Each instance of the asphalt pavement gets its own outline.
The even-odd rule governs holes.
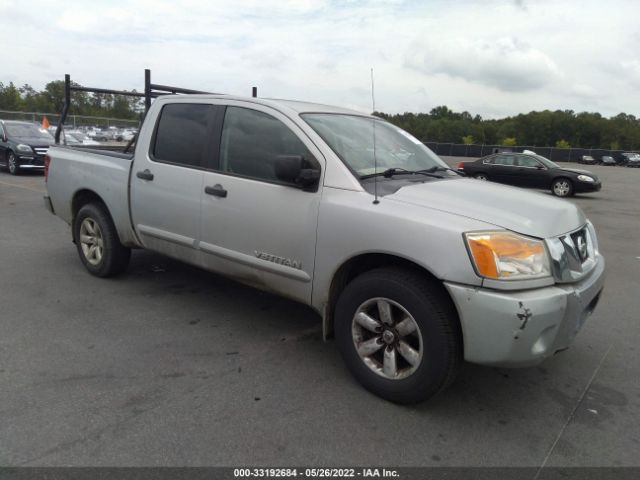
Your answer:
[[[94,278],[85,271],[72,244],[68,226],[44,209],[42,198],[45,188],[42,176],[32,174],[15,177],[0,172],[0,466],[229,466],[264,465],[365,466],[640,466],[640,213],[639,192],[640,169],[590,166],[604,181],[603,191],[570,199],[584,209],[598,231],[601,250],[608,261],[606,288],[600,303],[571,348],[536,368],[512,370],[465,365],[456,383],[443,394],[420,406],[398,406],[377,398],[357,385],[342,363],[335,342],[322,342],[320,318],[308,308],[152,253],[135,251],[127,274],[108,280]]]

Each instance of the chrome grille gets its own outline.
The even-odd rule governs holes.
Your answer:
[[[583,277],[590,272],[596,263],[596,258],[597,248],[594,240],[595,232],[592,233],[592,228],[588,225],[577,230],[553,239],[546,240],[552,260],[552,268],[554,276],[558,282],[563,283],[575,282]]]
[[[587,233],[586,228],[585,228],[571,234],[571,238],[575,250],[581,263],[585,262],[589,256],[588,254]]]

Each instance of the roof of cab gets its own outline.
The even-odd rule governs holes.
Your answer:
[[[270,106],[279,110],[288,110],[297,113],[333,113],[354,115],[372,117],[369,114],[350,109],[311,102],[298,101],[294,100],[277,99],[253,97],[245,97],[228,95],[212,94],[191,94],[187,95],[168,95],[159,98],[167,101],[178,100],[185,97],[199,99],[225,99],[253,103]]]

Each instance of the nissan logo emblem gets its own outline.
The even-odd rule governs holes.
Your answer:
[[[585,239],[583,235],[579,235],[576,239],[576,246],[581,260],[585,260],[587,256],[588,251],[587,250],[587,245]]]

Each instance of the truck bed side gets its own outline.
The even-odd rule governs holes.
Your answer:
[[[97,195],[107,207],[123,244],[134,247],[139,245],[131,225],[129,205],[129,179],[133,161],[133,154],[126,154],[104,150],[90,149],[79,149],[63,146],[54,146],[49,149],[50,163],[47,184],[48,191],[55,213],[71,225],[73,221],[73,203],[75,198],[83,193]]]

